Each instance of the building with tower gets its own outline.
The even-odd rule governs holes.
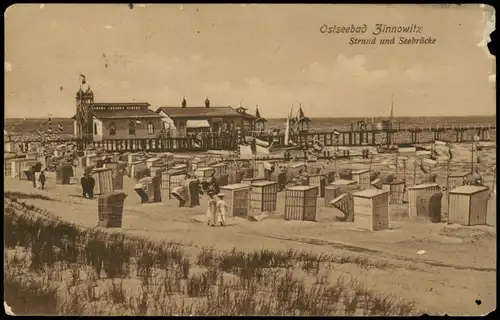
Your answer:
[[[74,137],[80,140],[97,142],[97,141],[117,139],[134,139],[155,138],[162,134],[162,123],[160,115],[149,109],[149,103],[145,102],[95,102],[94,94],[89,85],[84,91],[83,85],[85,81],[75,95],[76,103],[76,115],[72,117],[74,125]]]
[[[247,113],[245,108],[241,107],[234,109],[229,106],[212,106],[207,96],[204,106],[188,106],[185,96],[179,106],[171,107],[160,107],[155,111],[149,109],[150,104],[146,102],[95,102],[95,95],[86,81],[85,76],[81,75],[83,79],[80,87],[75,96],[76,104],[76,114],[72,117],[74,136],[77,140],[91,142],[99,142],[104,140],[143,139],[154,139],[167,136],[174,137],[182,137],[201,132],[234,132],[238,129],[246,131],[255,131],[257,126],[262,129],[266,120],[261,117],[257,109],[257,117]]]

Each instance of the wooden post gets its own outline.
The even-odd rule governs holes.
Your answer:
[[[474,174],[474,140],[471,145],[471,174]]]
[[[403,180],[406,185],[406,161],[408,160],[404,159],[403,162]]]
[[[396,161],[395,167],[396,165],[396,179],[398,175],[399,168],[398,164],[399,152],[396,152],[396,159],[395,163]]]
[[[336,136],[335,139],[336,139],[335,142],[336,146],[334,150],[334,168],[335,176],[337,176],[337,156],[338,150],[339,136]]]
[[[449,188],[449,183],[450,167],[451,159],[448,159],[447,163],[446,184],[446,188],[447,206],[447,223],[450,224],[449,216],[450,208],[449,210],[450,204],[450,198],[449,196],[450,192]]]
[[[417,160],[414,161],[413,174],[413,185],[417,184],[416,183],[416,170]]]
[[[496,176],[496,165],[495,165],[493,173],[493,181],[492,188],[490,192],[490,198],[491,196],[495,190]]]

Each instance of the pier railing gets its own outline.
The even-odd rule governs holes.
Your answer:
[[[389,127],[372,126],[368,124],[363,130],[356,128],[352,129],[343,127],[333,128],[329,130],[312,130],[291,134],[290,139],[300,146],[305,147],[309,141],[313,139],[318,141],[325,146],[375,146],[401,144],[417,144],[427,143],[437,140],[444,140],[457,143],[477,140],[478,136],[480,141],[487,141],[492,140],[489,133],[496,134],[496,125],[488,124],[458,124],[414,125],[402,123],[393,123]],[[71,139],[83,147],[91,146],[111,151],[124,152],[133,152],[143,150],[158,152],[191,152],[211,150],[237,150],[238,140],[235,134],[211,134],[201,138],[197,137],[162,137],[142,139],[107,139],[100,141],[86,141]],[[253,136],[276,146],[285,146],[285,136],[283,132],[271,134],[267,132],[253,132]],[[51,140],[52,143],[64,143],[67,139]]]
[[[206,137],[200,140],[200,139],[193,137],[167,137],[152,139],[107,139],[100,141],[76,141],[84,148],[90,147],[97,148],[101,148],[108,151],[127,152],[143,151],[164,152],[191,152],[211,150],[235,150],[237,145],[235,137]]]
[[[346,124],[339,126],[333,128],[341,132],[359,131],[407,131],[419,131],[423,132],[427,131],[431,132],[434,131],[477,130],[492,130],[496,129],[496,124],[487,124],[483,123],[473,124],[460,124],[454,123],[434,124],[410,124],[402,122],[394,122],[387,125],[375,124],[367,123],[363,130],[358,126],[354,124]],[[327,132],[323,129],[321,130],[316,130],[317,133]]]
[[[392,130],[403,131],[418,131],[416,130],[425,131],[448,131],[461,130],[459,131],[466,130],[489,130],[496,129],[496,125],[486,124],[446,124],[442,125],[438,124],[429,124],[413,125],[405,123],[401,124],[402,123],[397,123],[396,125],[392,124]]]

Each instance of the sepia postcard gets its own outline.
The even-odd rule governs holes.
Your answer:
[[[5,17],[4,105],[4,311],[10,315],[159,316],[356,316],[487,315],[496,310],[496,58],[489,52],[496,11],[488,5],[432,4],[427,5],[311,4],[17,4],[6,8]]]

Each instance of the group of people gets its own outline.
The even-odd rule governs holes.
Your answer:
[[[179,186],[173,189],[171,193],[179,202],[179,207],[194,207],[200,205],[199,196],[205,194],[208,196],[207,220],[207,225],[212,226],[218,225],[225,226],[226,224],[226,216],[228,212],[228,206],[224,199],[224,194],[220,193],[219,183],[213,173],[208,181],[201,182],[197,177],[189,173],[186,177],[185,184]]]
[[[95,185],[95,179],[94,179],[89,171],[86,171],[80,180],[82,191],[82,197],[85,198],[89,199],[93,199],[94,195],[93,192]]]
[[[226,216],[228,212],[228,204],[224,200],[224,194],[220,193],[214,195],[209,193],[209,203],[206,214],[207,216],[207,225],[213,227],[217,225],[224,226],[226,225]]]
[[[219,223],[221,227],[226,225],[226,216],[228,212],[228,204],[224,200],[224,194],[220,192],[219,185],[216,178],[215,179],[215,174],[212,174],[211,178],[206,186],[206,192],[209,199],[208,207],[206,212],[207,218],[207,225],[213,227]]]

